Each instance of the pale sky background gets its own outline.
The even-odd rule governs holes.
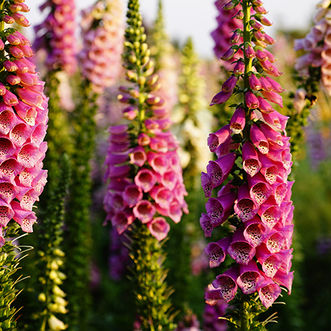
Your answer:
[[[172,39],[177,39],[183,42],[188,36],[192,36],[196,47],[201,56],[208,57],[212,57],[212,51],[213,43],[209,33],[216,27],[215,21],[216,13],[214,4],[214,0],[163,0],[166,22],[167,31]],[[318,0],[264,0],[264,6],[269,12],[267,17],[274,22],[273,32],[277,28],[300,29],[308,28],[314,12],[314,7]],[[151,23],[154,20],[157,8],[157,0],[141,0],[141,9],[143,16],[147,23]],[[43,19],[37,7],[45,1],[43,0],[26,0],[27,4],[31,6],[31,12],[27,15],[32,25],[39,22]],[[79,9],[85,8],[95,2],[95,0],[77,0],[76,2]],[[122,0],[125,5],[127,0]]]

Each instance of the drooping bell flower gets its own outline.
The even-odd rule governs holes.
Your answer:
[[[209,259],[210,267],[220,267],[225,259],[232,261],[232,267],[217,277],[205,294],[206,302],[211,305],[216,304],[220,299],[229,302],[236,296],[239,287],[244,295],[257,294],[265,307],[269,308],[280,294],[280,286],[285,286],[290,291],[294,273],[290,272],[292,255],[293,207],[290,199],[292,183],[287,180],[292,166],[289,139],[285,132],[287,118],[276,111],[273,104],[282,105],[282,86],[268,75],[279,76],[273,55],[264,48],[274,41],[263,30],[263,26],[269,26],[270,22],[263,16],[265,11],[260,0],[253,1],[251,6],[245,1],[239,1],[238,6],[249,16],[244,23],[244,27],[253,33],[254,38],[236,29],[235,33],[244,38],[244,42],[240,47],[242,52],[237,52],[237,46],[232,48],[240,56],[231,73],[236,79],[236,83],[232,85],[232,79],[227,81],[220,92],[214,97],[212,104],[225,103],[236,90],[237,103],[230,124],[209,135],[208,144],[210,151],[216,154],[216,160],[208,163],[206,173],[202,173],[201,179],[206,198],[206,212],[200,217],[200,223],[206,237],[213,237],[213,230],[229,221],[232,225],[230,229],[234,229],[227,238],[214,238],[205,251]],[[230,1],[223,4],[222,10],[232,10],[233,3]]]
[[[1,110],[0,117],[0,130],[1,134],[0,143],[0,211],[0,232],[1,236],[0,244],[3,244],[4,229],[12,219],[18,223],[24,232],[32,232],[36,218],[34,206],[45,186],[47,177],[47,171],[43,169],[43,161],[47,148],[47,143],[43,141],[46,133],[48,117],[48,101],[44,93],[44,83],[39,77],[35,70],[35,66],[31,60],[33,53],[29,40],[13,26],[3,32],[0,39],[2,47],[5,51],[3,61],[2,81],[0,85],[0,106]],[[19,25],[24,27],[29,25],[24,15],[20,13],[30,11],[23,0],[13,6],[6,2],[4,5],[10,17]]]
[[[36,38],[34,44],[35,51],[46,50],[47,54],[46,64],[49,70],[63,70],[69,74],[73,74],[77,67],[76,52],[77,54],[76,34],[76,6],[74,0],[46,0],[40,7],[41,11],[50,10],[45,20],[40,24],[34,27]]]
[[[123,9],[120,0],[108,0],[106,1],[99,1],[87,9],[83,10],[82,15],[82,20],[81,24],[83,41],[83,47],[79,57],[82,68],[83,75],[90,81],[93,89],[96,93],[102,93],[105,88],[114,84],[120,73],[121,65],[121,57],[123,46],[124,25],[123,18]]]

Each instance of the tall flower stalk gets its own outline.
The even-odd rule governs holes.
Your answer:
[[[195,51],[192,39],[188,38],[182,49],[180,61],[181,65],[180,75],[178,81],[178,102],[173,115],[174,125],[174,129],[177,134],[180,141],[181,150],[185,155],[182,160],[184,181],[185,181],[187,189],[195,189],[200,186],[198,182],[192,181],[192,178],[196,178],[196,175],[202,171],[205,164],[210,157],[210,152],[203,150],[199,141],[208,135],[208,130],[211,125],[211,117],[206,109],[207,104],[204,95],[205,84],[200,73],[200,62],[198,56]],[[182,137],[178,133],[182,132]]]
[[[16,288],[17,282],[15,273],[20,261],[15,250],[17,246],[13,238],[17,236],[18,232],[12,221],[16,222],[24,232],[32,232],[36,217],[33,207],[43,190],[47,176],[47,171],[42,169],[47,143],[43,141],[46,133],[48,114],[47,98],[44,94],[44,85],[35,70],[35,66],[31,60],[33,53],[29,40],[20,33],[17,27],[28,27],[29,23],[24,14],[30,10],[24,1],[6,1],[1,1],[0,8],[1,17],[0,26],[1,33],[0,42],[0,59],[2,69],[0,87],[1,102],[0,127],[0,174],[1,178],[0,191],[1,202],[0,229],[1,271],[1,311],[0,328],[6,330],[15,329],[16,325],[13,302],[18,293]]]
[[[81,24],[83,41],[84,43],[83,49],[79,56],[82,67],[83,76],[91,83],[92,89],[96,94],[102,94],[105,88],[114,85],[118,78],[120,73],[120,65],[123,46],[124,25],[123,18],[123,10],[121,2],[118,0],[98,1],[89,8],[83,11],[83,15]]]
[[[97,97],[92,90],[90,85],[85,79],[79,87],[80,95],[84,97],[82,101],[77,107],[72,115],[71,121],[74,131],[72,136],[73,148],[71,155],[71,179],[69,188],[68,209],[64,219],[66,224],[64,236],[65,251],[71,253],[67,255],[65,263],[65,272],[68,276],[64,284],[66,292],[68,296],[68,321],[72,330],[86,330],[88,317],[88,309],[90,302],[90,297],[88,288],[89,284],[91,247],[91,229],[90,216],[91,194],[90,161],[93,155],[94,148],[95,126],[95,122],[94,118],[97,108],[96,101]]]
[[[99,107],[98,100],[105,88],[114,84],[119,73],[118,66],[122,48],[117,44],[121,42],[123,29],[121,25],[121,4],[116,0],[111,1],[98,1],[91,7],[83,13],[82,29],[84,48],[79,56],[83,78],[79,88],[80,99],[75,110],[72,114],[71,120],[73,127],[73,151],[71,155],[72,167],[72,176],[69,190],[70,194],[66,219],[66,251],[71,252],[66,261],[66,272],[68,276],[66,283],[69,303],[68,307],[69,311],[68,320],[71,324],[72,330],[86,330],[90,300],[88,293],[90,263],[92,243],[91,238],[91,219],[90,215],[91,197],[91,168],[90,163],[94,152],[96,129],[95,116]]]
[[[47,330],[64,330],[68,327],[63,320],[63,315],[68,312],[67,307],[66,293],[62,289],[63,283],[66,277],[62,270],[65,259],[65,254],[62,248],[65,205],[70,177],[70,167],[69,160],[66,154],[59,159],[61,167],[58,173],[57,183],[57,187],[48,192],[48,203],[45,212],[46,217],[44,219],[43,225],[37,235],[39,248],[37,256],[38,261],[37,265],[40,269],[38,276],[40,291],[37,298],[38,304],[38,308],[35,312],[36,320],[36,324],[32,324],[34,329],[36,327],[42,331]],[[37,310],[40,313],[36,314]]]
[[[33,312],[33,322],[27,321],[29,329],[37,328],[41,330],[63,330],[67,328],[63,315],[67,313],[67,306],[66,295],[63,289],[63,282],[66,277],[63,268],[65,257],[63,246],[63,235],[65,204],[67,197],[67,181],[69,181],[69,172],[68,155],[71,149],[71,142],[70,138],[67,112],[63,108],[64,98],[61,88],[63,81],[63,77],[73,75],[77,68],[75,32],[76,28],[75,17],[75,1],[46,0],[40,8],[42,12],[48,10],[48,14],[44,21],[35,27],[36,38],[33,46],[36,50],[38,55],[46,57],[46,92],[49,100],[50,118],[49,116],[47,139],[50,146],[45,160],[45,165],[48,170],[48,183],[40,203],[40,214],[42,221],[36,236],[35,244],[37,249],[35,260],[35,269],[31,285],[36,297],[29,300],[28,305],[35,306],[30,308]]]
[[[46,50],[46,63],[47,69],[51,71],[58,70],[62,70],[69,74],[73,74],[77,68],[77,62],[76,57],[77,51],[75,31],[76,33],[76,8],[74,0],[47,0],[39,7],[43,11],[48,10],[49,12],[45,20],[40,24],[35,26],[36,38],[34,44],[34,48],[37,50]]]
[[[263,26],[272,25],[265,16],[266,12],[261,0],[234,0],[226,3],[223,8],[228,11],[237,6],[243,21],[243,30],[238,29],[232,38],[243,37],[243,43],[229,48],[222,57],[225,61],[234,61],[235,65],[229,78],[222,86],[222,90],[214,97],[211,104],[223,104],[234,95],[238,101],[229,124],[209,135],[208,142],[210,150],[216,154],[216,161],[210,161],[207,166],[207,173],[202,173],[202,184],[207,198],[206,213],[201,216],[200,223],[207,237],[212,236],[213,230],[228,220],[230,224],[228,236],[208,244],[206,250],[212,269],[223,265],[228,269],[217,276],[209,288],[205,296],[207,303],[214,304],[219,300],[230,301],[234,308],[229,310],[227,320],[241,330],[263,329],[267,323],[274,320],[273,315],[264,321],[259,320],[259,315],[271,306],[281,293],[281,285],[291,293],[293,274],[291,267],[292,251],[291,247],[293,227],[293,206],[290,199],[292,184],[288,179],[292,166],[289,140],[285,132],[287,118],[274,109],[270,102],[282,107],[281,86],[269,76],[280,76],[273,55],[264,48],[275,41],[263,31]],[[235,58],[238,51],[243,53],[243,57]]]
[[[180,146],[179,151],[183,173],[184,183],[188,192],[187,202],[189,206],[190,214],[183,217],[182,222],[173,228],[168,245],[169,267],[170,271],[169,276],[169,282],[175,290],[173,297],[174,307],[180,311],[180,316],[186,313],[185,310],[191,309],[192,296],[197,297],[199,296],[196,284],[201,280],[192,277],[191,266],[191,252],[193,249],[193,241],[198,240],[201,235],[200,230],[196,228],[196,219],[200,213],[201,202],[199,205],[201,191],[201,187],[198,181],[198,175],[203,169],[206,163],[211,158],[211,153],[200,144],[201,140],[205,140],[210,130],[212,116],[209,114],[204,96],[204,83],[200,74],[200,60],[195,52],[193,43],[190,37],[186,42],[181,51],[180,64],[181,66],[178,81],[178,102],[171,116],[174,122],[172,130],[178,138]],[[194,293],[190,288],[195,287]],[[178,254],[179,249],[182,253]]]
[[[317,11],[314,18],[314,25],[305,38],[295,40],[295,49],[301,53],[296,62],[295,67],[298,73],[297,80],[298,89],[293,97],[293,102],[289,106],[289,110],[288,114],[290,117],[288,129],[289,134],[292,138],[292,152],[296,155],[303,141],[304,136],[302,128],[308,124],[308,118],[311,108],[315,105],[320,87],[329,95],[331,94],[331,70],[330,72],[331,58],[330,53],[331,47],[330,43],[331,33],[331,24],[329,16],[331,12],[331,1],[327,0],[317,4]]]
[[[324,157],[323,144],[319,136],[315,134],[309,119],[313,113],[312,109],[319,100],[323,99],[320,89],[330,96],[330,66],[331,60],[330,53],[330,44],[329,39],[331,35],[331,27],[329,18],[331,1],[328,0],[317,3],[317,11],[314,17],[314,24],[310,31],[304,38],[296,40],[294,47],[298,52],[298,57],[296,61],[295,68],[297,70],[296,83],[298,88],[292,96],[292,100],[287,106],[289,119],[286,131],[291,138],[291,149],[294,165],[296,165],[299,158],[302,144],[306,135],[308,146],[314,148],[309,150],[315,152],[316,159],[316,163]],[[292,297],[285,300],[288,308],[283,320],[297,327],[304,325],[303,311],[300,311],[302,286],[303,281],[299,274],[304,271],[301,251],[300,238],[296,232],[295,234],[293,244],[296,254],[293,260],[293,265],[296,270],[296,278],[293,287],[295,293]],[[295,177],[295,171],[291,173],[291,177]],[[307,130],[303,129],[309,124]]]
[[[106,161],[107,167],[106,178],[110,180],[104,204],[108,219],[120,234],[128,230],[131,240],[130,255],[134,263],[132,268],[137,310],[137,322],[142,330],[173,330],[174,326],[169,297],[171,293],[165,282],[166,272],[163,266],[164,257],[162,240],[166,238],[170,228],[167,218],[177,223],[181,220],[182,210],[186,211],[186,204],[184,200],[185,191],[177,151],[178,145],[174,137],[169,131],[170,122],[162,99],[154,94],[158,87],[158,77],[154,72],[154,65],[150,58],[150,52],[148,47],[140,13],[138,0],[130,0],[128,4],[127,25],[125,36],[124,66],[126,70],[126,78],[130,85],[120,87],[119,100],[126,105],[122,112],[128,123],[110,128],[110,145]]]

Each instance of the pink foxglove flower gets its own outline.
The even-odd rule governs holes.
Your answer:
[[[117,229],[119,233],[123,233],[135,219],[146,224],[152,235],[161,240],[166,236],[169,230],[169,226],[164,216],[176,222],[180,221],[182,210],[186,211],[186,204],[184,200],[186,193],[183,183],[177,152],[177,142],[171,134],[164,135],[161,129],[155,129],[150,134],[149,144],[142,146],[131,148],[127,125],[110,127],[110,144],[106,163],[108,167],[106,177],[109,181],[109,185],[105,200],[105,206],[107,217]],[[139,152],[143,152],[146,157],[131,156]],[[151,142],[158,136],[158,143],[154,146]],[[133,167],[139,167],[134,176],[132,174]],[[157,150],[161,146],[162,151]]]
[[[49,14],[43,22],[35,27],[36,37],[34,44],[34,47],[37,51],[43,49],[47,50],[47,56],[46,63],[49,70],[53,70],[60,69],[70,74],[74,73],[77,67],[76,55],[77,51],[76,41],[77,39],[75,34],[76,30],[76,8],[74,0],[47,0],[44,4],[40,6],[41,11],[49,10]]]
[[[152,64],[148,62],[150,68],[146,75],[137,83],[145,85],[149,93],[141,94],[135,85],[128,87],[121,86],[118,99],[125,105],[123,115],[129,123],[110,127],[110,143],[106,163],[107,167],[106,178],[110,181],[104,202],[107,218],[121,235],[134,222],[139,222],[145,224],[151,234],[160,241],[166,237],[170,227],[167,221],[171,220],[176,223],[180,221],[183,212],[187,212],[187,206],[183,198],[187,194],[183,183],[182,172],[178,152],[178,142],[169,130],[170,121],[163,111],[164,101],[161,97],[153,95],[158,82],[158,75],[153,75]],[[128,69],[127,74],[128,80],[135,81],[135,73]],[[127,116],[127,108],[135,111],[136,116],[132,117]],[[140,95],[144,95],[144,112],[139,105],[142,99]],[[136,62],[130,56],[128,60]]]
[[[92,84],[93,90],[97,93],[102,93],[105,88],[113,85],[119,76],[121,69],[121,56],[123,48],[124,23],[123,18],[123,9],[120,0],[108,0],[106,1],[99,1],[89,8],[83,11],[82,24],[81,22],[83,42],[83,49],[79,56],[82,67],[83,74]]]
[[[295,49],[305,51],[304,55],[298,58],[295,67],[299,74],[305,78],[312,76],[312,70],[318,69],[321,76],[321,84],[329,95],[331,95],[331,22],[330,17],[331,11],[330,7],[331,1],[322,1],[317,6],[318,10],[314,18],[314,25],[304,39],[295,40]]]
[[[1,111],[0,116],[0,180],[0,245],[3,245],[3,230],[13,218],[19,225],[24,232],[32,232],[36,217],[33,204],[38,200],[46,183],[47,171],[42,169],[43,161],[47,147],[47,143],[43,141],[46,133],[48,117],[48,103],[44,92],[44,83],[39,77],[35,70],[35,66],[31,60],[33,53],[29,40],[14,28],[2,34],[1,44],[4,51],[4,68],[2,72],[2,82],[0,86],[0,93],[1,97],[0,104]],[[26,18],[19,11],[25,12],[30,11],[23,1],[19,1],[15,7],[15,12],[9,13],[16,23],[24,27],[28,25]]]
[[[239,35],[244,38],[245,51],[235,53],[242,58],[229,58],[229,62],[237,61],[229,80],[224,83],[222,89],[214,98],[212,103],[226,103],[239,84],[245,88],[237,96],[241,95],[242,100],[235,109],[230,123],[208,137],[208,145],[211,152],[216,153],[216,160],[208,163],[206,173],[202,173],[201,181],[207,200],[206,205],[206,214],[202,214],[200,223],[206,236],[211,237],[214,229],[229,221],[235,228],[227,238],[218,238],[213,242],[209,243],[205,250],[209,260],[210,267],[218,267],[226,259],[232,260],[232,267],[217,277],[205,294],[206,303],[213,305],[222,300],[229,302],[235,297],[239,287],[244,294],[257,293],[263,305],[268,309],[281,293],[280,286],[286,286],[290,293],[293,276],[291,269],[292,251],[291,247],[293,227],[293,206],[290,199],[292,183],[288,181],[292,163],[291,159],[289,139],[286,135],[285,129],[287,118],[279,113],[273,108],[273,103],[282,107],[282,87],[273,79],[268,76],[279,76],[273,55],[264,48],[273,41],[263,30],[263,25],[269,26],[270,22],[264,17],[265,10],[262,6],[262,1],[252,1],[252,7],[245,9],[250,18],[245,24],[255,34],[259,33],[260,38],[253,38],[236,30]],[[230,0],[224,4],[221,10],[227,12],[233,11]],[[247,2],[240,1],[236,9],[237,16],[241,14],[241,6],[247,6]]]
[[[242,20],[237,17],[237,12],[240,16],[240,6],[233,7],[233,5],[231,9],[225,9],[223,6],[230,2],[226,0],[216,0],[215,5],[218,11],[217,22],[217,27],[211,34],[214,41],[214,52],[217,58],[227,57],[229,49],[233,44],[239,44],[242,42],[242,38],[240,34],[239,34],[234,30],[238,29],[242,29]],[[237,52],[239,53],[233,54],[231,52],[231,59],[235,60],[240,57],[241,51]],[[232,61],[228,62],[226,60],[222,63],[226,68],[230,69],[232,65],[231,64]]]

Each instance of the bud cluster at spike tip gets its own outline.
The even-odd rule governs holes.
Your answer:
[[[22,230],[26,232],[32,232],[32,227],[36,220],[36,216],[33,210],[35,201],[38,201],[47,179],[47,171],[42,169],[43,161],[47,147],[47,143],[43,141],[46,133],[48,117],[48,103],[43,91],[44,85],[35,70],[35,66],[30,58],[34,55],[29,40],[12,26],[1,33],[0,48],[3,52],[2,65],[2,80],[0,84],[0,234],[0,243],[3,244],[3,229],[12,218],[20,225]],[[29,22],[21,12],[26,13],[29,9],[23,0],[18,1],[5,1],[3,5],[3,21],[8,24],[15,23],[23,27],[29,26]]]
[[[330,96],[331,94],[331,8],[330,10],[331,0],[321,1],[317,6],[318,10],[314,18],[314,25],[308,34],[304,38],[295,40],[295,50],[300,51],[304,51],[305,54],[299,57],[295,65],[295,68],[303,78],[311,79],[311,74],[308,68],[320,68],[321,80],[322,85]]]
[[[177,223],[181,220],[182,212],[187,212],[187,206],[184,199],[186,192],[183,182],[182,173],[178,152],[178,143],[173,135],[169,130],[170,122],[162,99],[154,94],[159,86],[158,77],[154,72],[154,65],[150,58],[150,52],[148,46],[145,42],[146,38],[140,14],[137,13],[134,3],[129,3],[128,18],[128,26],[126,30],[126,47],[123,57],[127,80],[132,83],[128,86],[120,86],[118,100],[125,105],[123,115],[129,123],[110,127],[110,143],[106,163],[107,169],[106,174],[109,184],[104,202],[107,218],[121,235],[134,221],[146,224],[151,234],[159,240],[165,239],[170,228],[166,217]]]
[[[77,54],[76,36],[75,34],[77,25],[76,22],[76,6],[74,0],[46,0],[40,7],[40,11],[49,11],[49,12],[45,20],[40,24],[35,26],[34,28],[36,35],[33,47],[36,51],[43,50],[47,50],[47,56],[46,63],[49,70],[62,70],[72,75],[76,70],[77,66],[76,54]]]
[[[217,25],[216,29],[212,31],[211,35],[214,41],[214,52],[217,58],[221,58],[228,50],[231,45],[241,44],[243,38],[234,30],[238,29],[242,30],[242,26],[241,14],[239,5],[233,8],[228,10],[224,9],[224,5],[228,3],[228,0],[216,0],[215,5],[218,12],[217,21]],[[225,61],[222,63],[227,69],[231,69],[231,63]],[[235,55],[238,59],[240,52]],[[237,14],[239,15],[237,18]]]
[[[89,8],[82,11],[82,22],[81,22],[83,42],[83,49],[79,56],[82,67],[83,75],[92,83],[92,87],[95,92],[101,94],[105,88],[113,85],[119,76],[121,67],[121,56],[123,48],[124,23],[123,10],[122,5],[120,0],[108,0],[106,1],[99,1]]]
[[[281,86],[269,76],[280,76],[273,55],[265,49],[274,40],[263,31],[263,25],[270,26],[269,20],[264,16],[266,12],[260,0],[244,2],[252,4],[252,8],[243,8],[246,12],[246,39],[242,47],[246,59],[238,59],[231,76],[223,85],[222,90],[214,97],[212,104],[227,102],[233,93],[242,96],[242,103],[238,104],[228,125],[209,135],[208,142],[210,150],[216,154],[216,160],[208,162],[207,173],[202,173],[202,185],[207,198],[206,213],[202,214],[200,222],[206,236],[210,237],[214,229],[228,220],[236,227],[230,236],[208,244],[205,250],[212,268],[220,266],[228,254],[233,261],[232,266],[222,274],[218,275],[205,295],[207,303],[213,304],[219,300],[231,301],[239,289],[245,294],[258,293],[260,300],[266,308],[270,307],[279,295],[283,285],[291,293],[293,275],[291,271],[293,222],[293,205],[290,199],[292,183],[287,180],[292,167],[289,139],[286,135],[285,128],[288,119],[275,110],[271,104],[274,103],[282,107]],[[238,64],[243,65],[238,72]]]

